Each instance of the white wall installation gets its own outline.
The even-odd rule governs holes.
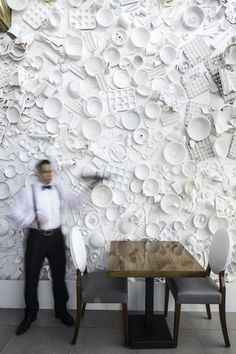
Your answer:
[[[20,188],[35,181],[36,177],[34,167],[38,160],[47,157],[55,163],[58,181],[73,193],[90,192],[82,179],[92,173],[106,178],[91,192],[91,201],[78,210],[65,210],[64,230],[67,235],[73,224],[79,224],[88,248],[89,270],[103,269],[105,256],[111,240],[122,239],[179,240],[206,267],[210,241],[215,231],[222,226],[229,228],[234,240],[233,260],[227,272],[228,282],[234,281],[236,273],[236,223],[235,219],[236,173],[236,99],[236,14],[234,1],[181,0],[88,0],[24,1],[7,0],[12,12],[11,38],[7,33],[0,33],[0,280],[20,280],[24,278],[23,250],[24,230],[18,230],[7,214],[8,206],[14,202],[14,196]],[[67,280],[74,280],[74,271],[68,249]],[[49,267],[45,262],[40,279],[50,279]]]

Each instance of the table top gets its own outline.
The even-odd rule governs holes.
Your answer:
[[[112,241],[106,269],[109,276],[116,277],[203,277],[207,275],[206,271],[198,262],[184,247],[181,243],[174,241],[154,241],[142,240],[140,241]]]

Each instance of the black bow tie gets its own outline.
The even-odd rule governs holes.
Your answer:
[[[50,189],[53,187],[50,185],[42,185],[41,189],[42,188],[43,189],[41,190]]]

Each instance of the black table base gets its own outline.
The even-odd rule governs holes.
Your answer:
[[[174,343],[164,316],[162,315],[153,315],[150,328],[147,328],[146,324],[145,315],[129,315],[128,322],[129,320],[129,343],[130,347],[135,349],[156,348],[174,348]]]

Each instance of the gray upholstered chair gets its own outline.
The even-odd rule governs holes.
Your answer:
[[[76,287],[77,306],[76,313],[76,320],[73,338],[71,343],[75,344],[77,340],[81,318],[84,314],[86,305],[88,303],[122,303],[123,313],[124,336],[125,346],[128,342],[128,316],[127,305],[128,295],[127,278],[114,278],[107,276],[106,271],[102,271],[87,273],[86,269],[87,263],[87,254],[85,244],[82,236],[78,227],[73,227],[70,234],[69,240],[72,259],[77,272]]]
[[[180,320],[181,304],[205,304],[208,318],[211,319],[211,315],[210,304],[219,304],[219,311],[221,326],[226,347],[230,347],[230,343],[228,335],[225,310],[226,292],[224,273],[230,262],[232,254],[232,240],[227,230],[223,229],[219,229],[215,234],[211,243],[209,253],[209,262],[207,268],[208,276],[204,278],[172,278],[166,279],[165,300],[165,306],[164,315],[167,316],[168,312],[169,289],[174,297],[175,303],[174,330],[173,338],[175,347],[178,342],[179,324]],[[210,277],[211,270],[214,273],[219,275],[219,285],[216,284]]]

